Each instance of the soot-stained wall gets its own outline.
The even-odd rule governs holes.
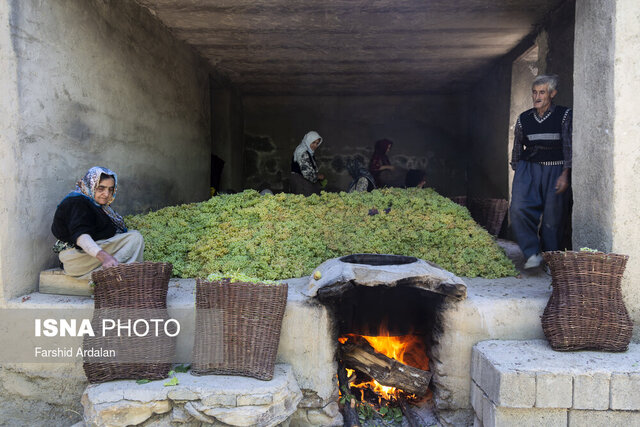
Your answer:
[[[0,185],[1,189],[0,230],[0,285],[6,299],[35,289],[39,270],[56,265],[51,249],[54,240],[49,228],[56,205],[92,165],[103,165],[118,173],[119,185],[114,208],[125,215],[171,204],[201,200],[208,196],[210,155],[209,71],[206,65],[192,49],[177,41],[159,21],[133,1],[106,2],[97,0],[63,0],[59,1],[15,0],[0,7],[0,50],[4,64],[11,64],[0,76],[0,87],[7,96],[0,98],[3,134],[0,138]]]
[[[345,166],[345,161],[358,156],[367,167],[376,140],[387,138],[395,143],[388,155],[392,164],[401,169],[424,169],[427,176],[427,185],[446,195],[466,194],[466,119],[460,98],[453,95],[411,96],[333,96],[307,97],[244,96],[243,101],[245,140],[245,187],[260,189],[268,187],[276,191],[287,191],[293,151],[307,131],[316,130],[323,138],[323,143],[315,153],[321,172],[327,176],[329,190],[346,190],[351,180]]]

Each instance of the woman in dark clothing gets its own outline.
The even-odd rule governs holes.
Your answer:
[[[92,271],[101,267],[111,267],[123,263],[139,262],[143,260],[144,241],[140,233],[134,230],[127,230],[123,218],[110,207],[115,197],[117,185],[117,175],[108,169],[100,167],[92,167],[76,185],[76,189],[68,194],[57,207],[51,229],[57,240],[53,251],[57,253],[67,275],[89,279]]]
[[[369,165],[369,169],[375,180],[378,187],[383,186],[384,182],[381,182],[380,176],[381,172],[388,170],[390,171],[394,170],[394,166],[392,166],[387,156],[387,154],[392,146],[393,142],[387,139],[383,139],[376,142],[374,152]]]
[[[320,186],[319,181],[324,180],[324,175],[318,173],[318,167],[314,155],[316,150],[322,142],[322,138],[316,131],[310,131],[304,136],[302,141],[296,148],[292,157],[290,182],[291,192],[295,194],[302,194],[306,196],[320,192]]]
[[[376,188],[375,180],[369,172],[361,163],[358,159],[349,159],[346,163],[346,167],[352,178],[352,181],[347,191],[348,192],[359,192],[370,191]]]

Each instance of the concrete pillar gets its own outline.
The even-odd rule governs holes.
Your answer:
[[[17,61],[11,38],[11,15],[12,9],[9,1],[2,1],[0,5],[0,92],[3,96],[0,96],[0,291],[5,289],[5,285],[11,277],[11,272],[17,262],[17,256],[11,256],[11,252],[20,253],[19,242],[13,242],[11,231],[16,225],[14,220],[18,217],[16,210],[18,206],[15,202],[17,190],[17,164],[15,156],[16,150],[15,144],[18,139],[19,121],[19,107],[17,67]],[[5,291],[0,293],[0,307],[5,300]]]
[[[638,145],[640,138],[640,100],[637,95],[640,90],[640,3],[635,0],[584,0],[576,3],[574,95],[574,134],[573,187],[574,191],[573,228],[573,248],[587,247],[630,255],[623,285],[625,302],[636,325],[640,323],[640,218],[638,211],[640,205],[640,152]],[[637,326],[634,338],[640,337]]]

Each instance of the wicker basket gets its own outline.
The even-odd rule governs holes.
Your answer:
[[[612,351],[625,351],[628,347],[632,334],[632,324],[622,298],[620,282],[628,259],[627,255],[566,251],[543,252],[543,257],[551,269],[553,291],[542,316],[542,325],[545,336],[554,350],[564,351],[588,349]]]
[[[272,380],[283,316],[286,304],[288,287],[286,283],[271,285],[239,282],[233,283],[216,281],[210,282],[198,279],[196,294],[196,328],[191,373],[195,375],[215,374],[247,376],[263,380]]]
[[[171,263],[159,263],[145,262],[143,263],[123,264],[94,272],[91,277],[95,283],[95,308],[92,324],[96,337],[85,336],[83,342],[84,349],[101,348],[115,351],[115,357],[85,357],[83,367],[90,383],[98,383],[118,379],[159,379],[167,377],[176,347],[176,339],[162,333],[155,337],[155,331],[142,337],[125,333],[120,337],[115,329],[102,336],[102,319],[119,319],[124,325],[128,321],[134,322],[139,319],[161,319],[166,321],[169,317],[166,308],[166,301],[168,285],[172,270]]]
[[[492,236],[497,236],[501,230],[504,219],[508,210],[508,201],[504,199],[498,199],[490,198],[486,199],[478,198],[470,198],[468,201],[470,213],[476,222],[487,230]]]

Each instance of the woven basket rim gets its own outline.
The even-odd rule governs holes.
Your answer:
[[[628,259],[630,255],[621,254],[610,252],[605,252],[599,251],[595,252],[585,251],[577,251],[569,250],[563,251],[557,250],[559,251],[546,251],[542,253],[543,256],[547,255],[551,257],[565,257],[569,256],[578,257],[596,257],[601,258],[605,257],[620,258],[624,258]]]
[[[279,286],[289,284],[285,281],[273,284],[270,284],[262,282],[253,282],[235,281],[235,282],[220,280],[214,280],[210,281],[206,279],[202,278],[196,278],[196,283],[204,285],[218,285],[216,284],[223,285],[250,285],[272,287]]]
[[[92,280],[96,286],[103,281],[98,279],[104,279],[112,275],[123,273],[127,270],[133,269],[137,269],[149,267],[156,267],[164,266],[173,270],[173,266],[171,262],[164,262],[142,261],[143,262],[126,263],[122,263],[115,266],[100,269],[92,272]]]

